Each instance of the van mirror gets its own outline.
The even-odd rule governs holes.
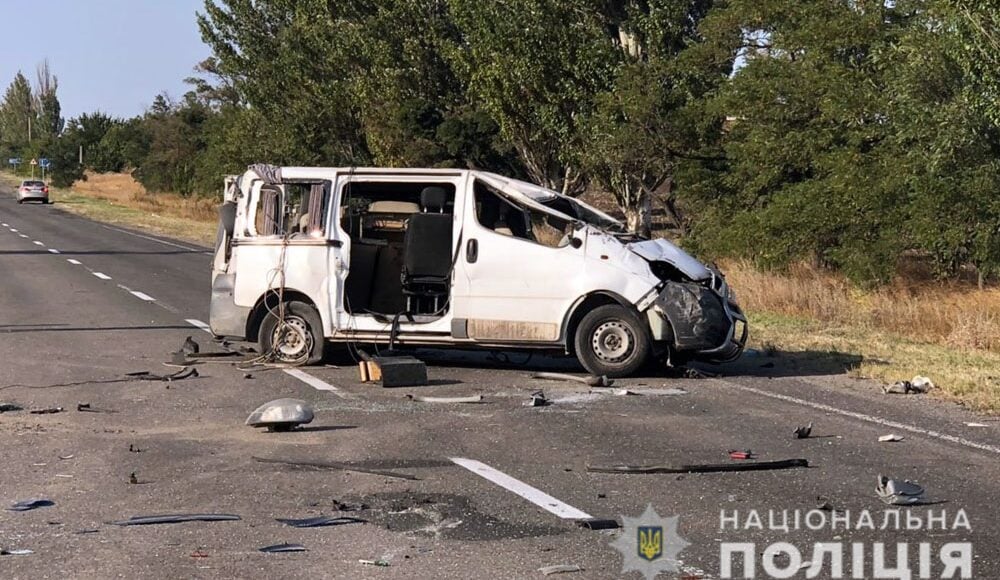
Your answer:
[[[580,248],[583,244],[582,240],[576,237],[571,237],[570,240],[570,245],[574,248]]]

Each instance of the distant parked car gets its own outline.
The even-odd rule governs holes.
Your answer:
[[[17,194],[17,202],[20,204],[26,201],[39,201],[43,203],[49,203],[49,188],[43,181],[33,180],[23,180],[19,188]]]

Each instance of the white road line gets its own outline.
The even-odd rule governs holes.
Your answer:
[[[67,259],[68,262],[75,265],[81,265],[83,264],[79,261],[74,259]]]
[[[209,254],[210,252],[205,249],[186,246],[139,234],[126,230],[105,225],[102,225],[104,228],[151,241],[165,245],[182,249],[194,252]]]
[[[33,241],[33,242],[35,245],[44,246],[45,244],[39,241]]]
[[[152,297],[142,292],[138,291],[129,290],[130,293],[136,297],[144,301],[151,302],[155,302],[155,298]]]
[[[10,228],[10,231],[16,233],[18,232],[18,230],[13,228]]]
[[[61,253],[58,249],[50,248],[47,251],[53,254],[59,254]]]
[[[24,234],[19,234],[19,237],[23,238],[27,238],[30,237]]]
[[[557,499],[531,486],[478,461],[464,458],[449,458],[452,462],[471,471],[476,474],[514,493],[563,519],[590,519],[592,516]]]
[[[972,441],[964,438],[893,421],[879,417],[840,409],[832,406],[805,400],[727,381],[724,381],[728,387],[733,387],[748,392],[796,404],[810,407],[815,409],[897,429],[946,441],[967,447],[1000,455],[1000,447]]]
[[[9,227],[7,223],[4,223],[0,224],[1,225],[4,227]]]
[[[343,398],[349,398],[345,394],[336,387],[318,378],[298,369],[293,368],[291,369],[284,369],[285,373],[297,379],[318,390],[331,392],[336,395]]]
[[[212,332],[208,324],[196,319],[186,319],[185,321],[193,326],[211,334]]]
[[[100,279],[105,280],[109,280],[112,278],[100,272],[92,272],[92,274]]]

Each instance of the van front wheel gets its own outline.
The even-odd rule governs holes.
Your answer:
[[[262,354],[273,358],[276,362],[288,364],[318,364],[323,360],[324,338],[320,317],[314,308],[307,304],[297,301],[289,301],[284,304],[283,319],[279,320],[280,308],[275,308],[268,312],[260,327],[258,342]]]
[[[578,360],[587,371],[595,375],[605,375],[612,378],[619,378],[629,376],[639,371],[650,355],[651,345],[649,334],[645,326],[633,312],[619,305],[605,305],[595,309],[583,317],[578,326],[575,337],[575,347]]]

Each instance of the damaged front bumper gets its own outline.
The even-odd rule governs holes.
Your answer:
[[[685,282],[666,282],[646,312],[654,340],[670,342],[676,352],[687,358],[708,362],[721,363],[735,360],[743,353],[748,336],[747,319],[733,299],[728,285],[721,275],[713,271],[713,277],[703,283]]]

